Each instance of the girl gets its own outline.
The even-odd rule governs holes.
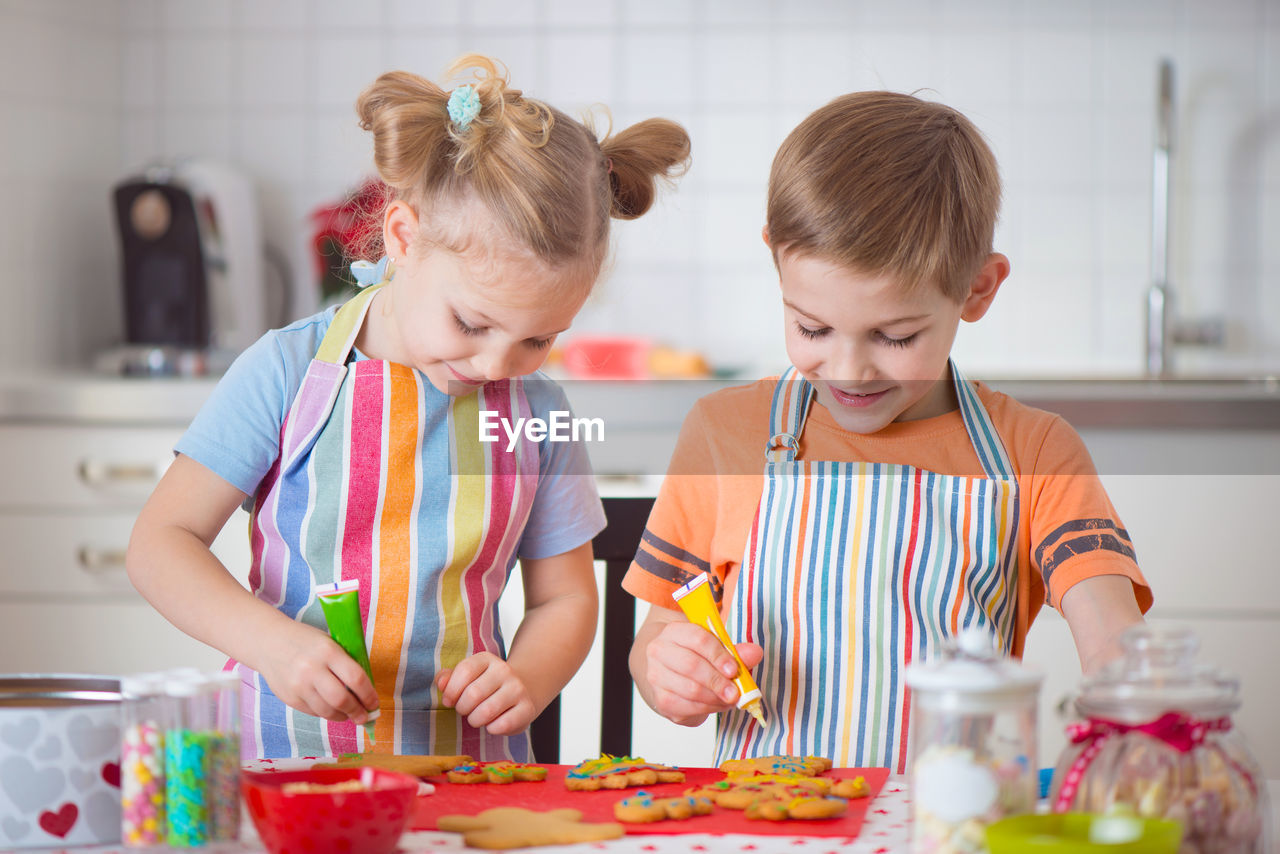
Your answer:
[[[689,140],[681,126],[654,118],[599,141],[586,126],[512,88],[490,59],[466,55],[450,71],[476,68],[474,82],[448,92],[409,72],[384,73],[357,100],[361,126],[373,133],[376,169],[391,191],[380,221],[386,259],[354,265],[370,286],[345,305],[270,332],[237,359],[176,448],[177,456],[136,521],[128,552],[128,575],[143,596],[180,629],[228,654],[242,677],[243,752],[247,756],[330,755],[362,748],[362,725],[377,708],[376,750],[529,761],[526,728],[577,671],[593,638],[597,606],[590,540],[605,524],[584,449],[576,444],[480,442],[481,412],[512,419],[569,409],[561,390],[536,371],[586,299],[607,252],[610,217],[636,218],[650,208],[657,179],[673,177],[687,165]],[[328,636],[315,592],[321,584],[356,578],[373,679]],[[250,509],[252,561],[247,592],[208,549],[238,504]],[[526,611],[508,654],[497,623],[497,603],[516,559],[521,559]]]

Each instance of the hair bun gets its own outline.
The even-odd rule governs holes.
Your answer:
[[[655,118],[642,121],[604,139],[600,148],[610,163],[609,180],[613,191],[612,216],[621,219],[634,219],[648,211],[655,199],[659,180],[671,181],[688,171],[691,143],[688,134],[681,125],[666,119]]]

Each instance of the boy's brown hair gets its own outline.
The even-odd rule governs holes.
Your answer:
[[[776,262],[780,251],[812,256],[862,273],[895,276],[908,288],[932,284],[953,300],[962,301],[969,293],[970,284],[991,251],[1001,192],[997,161],[979,131],[965,116],[947,106],[899,93],[875,91],[843,95],[808,116],[783,142],[773,162],[768,190],[767,221],[769,241]]]

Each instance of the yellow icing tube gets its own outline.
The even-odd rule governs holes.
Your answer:
[[[672,595],[690,622],[702,626],[718,638],[726,650],[730,652],[738,663],[739,671],[734,681],[741,693],[736,705],[748,712],[763,726],[765,722],[761,700],[762,693],[736,651],[736,647],[726,630],[711,592],[709,575],[703,571],[691,581],[678,589]]]
[[[317,594],[331,636],[364,670],[372,683],[371,665],[366,648],[359,602],[359,580],[351,579],[321,586]],[[374,721],[380,716],[380,710],[372,710],[364,726],[370,744],[374,743]]]

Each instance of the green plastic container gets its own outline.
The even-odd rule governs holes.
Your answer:
[[[990,854],[1095,854],[1177,854],[1183,834],[1181,823],[1160,819],[1147,819],[1125,816],[1108,816],[1081,813],[1031,814],[1010,817],[993,823],[985,830]]]

